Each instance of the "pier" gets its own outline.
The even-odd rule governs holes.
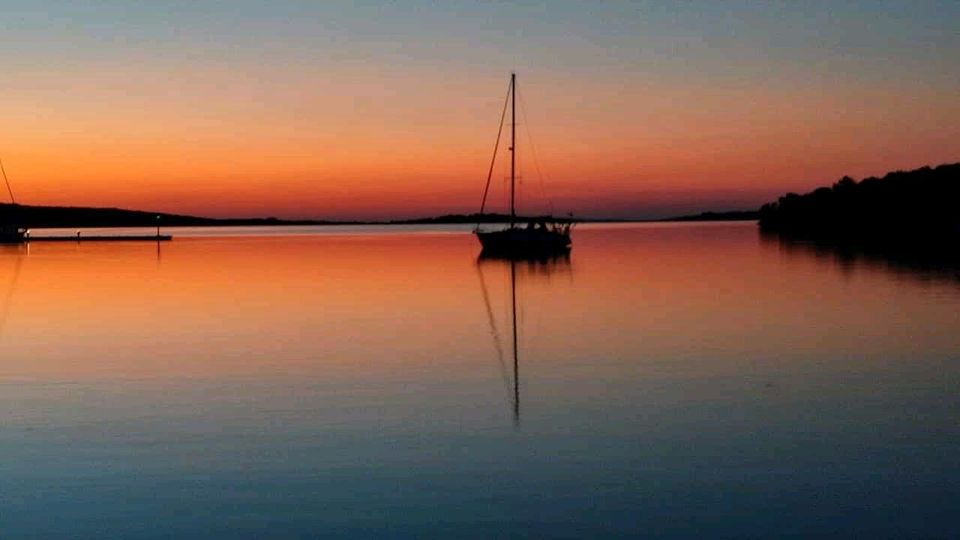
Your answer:
[[[28,236],[24,237],[23,242],[27,243],[40,242],[164,242],[173,240],[172,235],[95,235],[83,236],[78,234],[75,236]]]

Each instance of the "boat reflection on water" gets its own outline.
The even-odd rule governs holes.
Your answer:
[[[1,276],[8,273],[9,277],[5,278],[6,285],[5,289],[0,290],[3,299],[0,305],[0,339],[2,339],[13,301],[15,292],[20,278],[24,257],[25,247],[21,245],[8,245],[0,246],[0,257],[4,262],[3,269],[0,273]],[[12,258],[12,265],[8,262]]]
[[[495,255],[483,252],[477,260],[477,270],[493,343],[510,400],[512,409],[514,426],[519,428],[520,420],[520,386],[519,382],[520,334],[517,315],[518,309],[518,279],[519,275],[541,278],[557,273],[568,275],[571,271],[569,251],[551,255],[540,254],[534,257],[526,257]],[[486,269],[504,271],[509,275],[510,329],[509,338],[512,356],[512,378],[508,373],[505,359],[503,339],[499,331],[496,318],[492,309],[485,274]]]

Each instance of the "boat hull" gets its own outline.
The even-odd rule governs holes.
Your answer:
[[[26,233],[25,229],[13,226],[0,226],[0,244],[18,244],[26,242]]]
[[[497,231],[475,232],[482,246],[482,255],[491,256],[501,256],[515,258],[538,257],[568,253],[571,247],[571,242],[569,232],[542,229],[511,228]]]

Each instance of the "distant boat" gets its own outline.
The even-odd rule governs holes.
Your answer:
[[[508,228],[492,231],[481,231],[479,223],[474,231],[482,246],[482,255],[512,258],[538,258],[566,253],[571,249],[572,242],[570,236],[573,220],[559,220],[551,216],[518,221],[516,211],[516,74],[512,72],[508,90],[508,99],[511,111],[510,172],[510,220]],[[495,146],[481,205],[480,213],[482,217],[490,184],[506,111],[505,103]]]
[[[0,161],[0,173],[2,173],[8,193],[10,197],[11,205],[10,209],[12,215],[5,215],[0,218],[0,244],[17,244],[24,243],[26,239],[27,231],[17,223],[16,211],[17,205],[11,187],[1,160]]]
[[[5,224],[0,226],[0,244],[18,244],[26,242],[26,230],[15,225],[9,225]]]

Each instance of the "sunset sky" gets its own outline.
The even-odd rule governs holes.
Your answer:
[[[111,206],[222,217],[273,216],[293,218],[382,219],[477,211],[510,72],[516,70],[526,116],[519,115],[522,209],[601,217],[655,217],[700,211],[753,208],[787,191],[806,191],[847,174],[857,177],[960,160],[960,2],[849,2],[398,2],[194,1],[0,2],[0,155],[20,204]],[[505,168],[496,167],[494,209],[502,209]]]

